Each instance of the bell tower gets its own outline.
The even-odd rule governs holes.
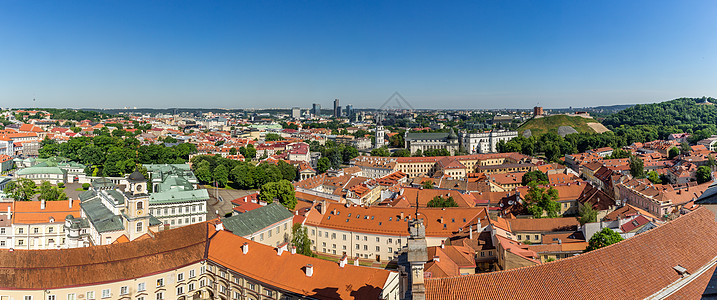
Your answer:
[[[129,239],[132,240],[148,232],[149,222],[149,195],[147,192],[147,184],[146,179],[140,172],[136,171],[128,176],[128,186],[125,191],[125,195],[127,199],[126,206],[127,218],[127,230],[129,234]]]

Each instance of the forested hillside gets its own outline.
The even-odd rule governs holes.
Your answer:
[[[688,125],[717,124],[717,105],[716,107],[717,99],[704,97],[702,98],[681,98],[669,101],[659,103],[636,105],[606,117],[602,124],[614,127],[622,125],[654,125],[675,126]]]

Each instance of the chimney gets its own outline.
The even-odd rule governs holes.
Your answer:
[[[400,219],[403,219],[404,217],[404,212],[401,212],[400,215]]]
[[[433,261],[436,262],[440,262],[440,257],[436,255],[436,256],[433,257]]]
[[[359,266],[359,258],[357,255],[353,263],[355,267],[356,266]]]
[[[445,248],[445,241],[441,241],[441,248]]]
[[[347,259],[347,255],[345,253],[340,260],[339,262],[339,266],[342,268],[346,265],[348,261]]]
[[[562,244],[562,240],[560,239],[558,239],[558,243],[559,245]]]
[[[444,219],[442,216],[440,219],[440,223],[444,223]]]
[[[305,272],[307,277],[311,277],[313,274],[313,268],[312,264],[307,264],[305,267]]]
[[[72,209],[73,205],[73,201],[72,199],[68,199],[68,205],[69,209]]]
[[[287,251],[287,247],[288,243],[286,242],[283,243],[277,246],[277,255],[280,256],[284,253],[283,252]]]
[[[324,200],[323,200],[320,205],[320,207],[321,211],[320,209],[322,215],[325,215],[327,211],[327,202]]]
[[[215,224],[215,230],[218,231],[224,230],[223,223],[221,220],[218,220]]]
[[[43,200],[45,199],[41,200],[40,207],[41,210],[44,210],[46,206],[45,200]]]
[[[292,246],[290,250],[291,250],[291,254],[296,254],[296,246]]]
[[[473,234],[472,225],[469,225],[469,239],[473,240],[471,239],[473,239]]]
[[[243,254],[247,254],[249,249],[249,245],[246,241],[245,244],[244,242],[241,248],[242,248],[242,250]]]

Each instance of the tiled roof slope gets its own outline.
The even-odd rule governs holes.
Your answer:
[[[200,223],[171,230],[155,233],[156,237],[119,244],[59,250],[20,250],[0,252],[0,288],[23,289],[55,289],[65,287],[85,285],[136,278],[188,265],[203,260],[208,233],[213,233],[214,228],[206,223]]]
[[[717,256],[717,224],[712,213],[704,208],[700,208],[671,222],[647,232],[613,245],[584,254],[550,263],[498,272],[426,280],[426,299],[643,299],[656,293],[682,277],[672,268],[679,265],[687,269],[688,274],[693,274]]]
[[[287,250],[279,257],[275,248],[263,245],[232,234],[226,231],[219,231],[211,240],[208,251],[208,259],[256,280],[270,284],[276,287],[313,298],[322,299],[378,299],[386,281],[392,272],[386,270],[355,266],[348,264],[342,268],[335,262],[310,257],[299,254],[292,254]],[[308,263],[313,266],[313,273],[311,277],[305,275],[305,267]],[[247,254],[243,254],[239,246],[247,242],[249,247]]]

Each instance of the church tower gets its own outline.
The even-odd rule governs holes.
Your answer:
[[[418,212],[416,218],[409,220],[409,231],[410,235],[408,240],[407,259],[410,266],[410,273],[408,276],[410,279],[410,287],[411,299],[416,300],[425,300],[424,266],[428,258],[427,245],[425,237],[425,227],[423,223],[423,219],[418,219]]]
[[[378,148],[382,147],[385,143],[385,138],[384,140],[385,133],[384,128],[383,126],[379,115],[377,115],[377,119],[378,119],[375,131],[375,148]]]
[[[148,232],[149,222],[150,217],[149,212],[149,195],[147,192],[147,180],[140,172],[136,171],[128,176],[128,185],[125,191],[125,196],[127,199],[126,205],[127,231],[129,234],[129,239],[132,240]]]

